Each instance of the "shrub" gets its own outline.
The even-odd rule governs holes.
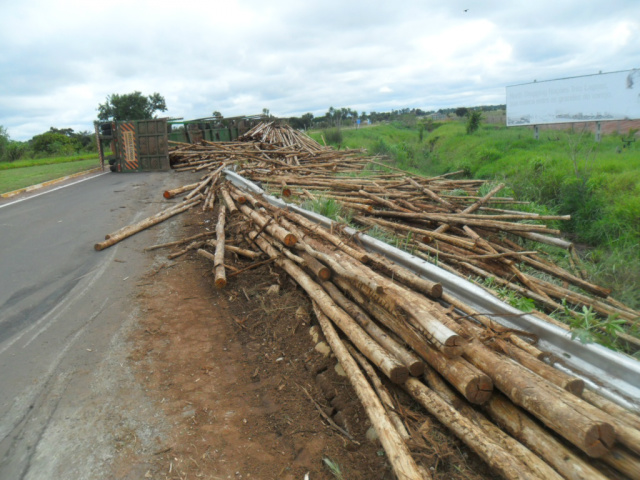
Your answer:
[[[478,111],[469,111],[466,127],[466,133],[471,134],[475,132],[479,129],[482,119],[482,112]]]
[[[324,130],[323,134],[327,143],[337,145],[341,145],[343,141],[343,136],[342,131],[338,128],[334,128],[330,129]]]

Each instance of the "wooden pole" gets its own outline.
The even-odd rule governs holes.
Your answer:
[[[264,238],[255,236],[255,231],[248,235],[258,244],[261,249],[271,257],[277,257],[276,261],[307,293],[320,307],[327,316],[347,335],[357,348],[395,383],[402,383],[409,375],[408,369],[370,337],[344,310],[340,308],[332,301],[331,297],[298,266],[292,261],[286,258],[282,258],[274,248]]]
[[[94,245],[95,250],[99,251],[109,247],[141,231],[164,221],[172,217],[189,209],[201,201],[201,198],[182,205],[178,207],[173,207],[146,219],[124,228],[113,234],[108,235],[109,238],[104,241]]]
[[[227,283],[224,263],[225,245],[225,216],[226,210],[225,205],[221,204],[219,209],[219,213],[216,228],[216,246],[214,256],[215,260],[214,263],[215,285],[219,290],[225,287]]]
[[[415,463],[408,448],[387,415],[384,407],[365,377],[345,347],[342,341],[321,308],[314,302],[314,311],[327,341],[331,347],[347,376],[378,435],[396,475],[399,480],[414,480],[427,479]]]

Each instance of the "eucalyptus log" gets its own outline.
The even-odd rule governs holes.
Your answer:
[[[252,220],[258,227],[263,228],[267,232],[286,246],[291,247],[297,243],[297,237],[277,224],[251,208],[246,204],[240,206],[240,211]]]
[[[584,380],[565,373],[556,369],[515,346],[508,345],[507,343],[497,338],[495,343],[502,352],[513,358],[521,364],[549,381],[562,388],[579,397],[582,395],[584,388]]]
[[[190,184],[170,190],[165,191],[163,194],[164,198],[169,199],[170,199],[178,195],[187,191],[189,191],[195,188],[200,184],[198,183],[192,183],[194,184]]]
[[[109,247],[141,231],[164,221],[172,217],[189,209],[201,201],[201,199],[199,198],[177,207],[173,207],[153,216],[122,229],[117,232],[107,235],[108,239],[94,245],[95,250],[99,251]]]
[[[175,246],[195,240],[206,237],[215,235],[215,232],[203,232],[177,241],[175,241],[161,244],[157,244],[146,248],[143,250],[148,251]]]
[[[604,397],[593,390],[587,388],[583,392],[583,399],[595,406],[626,423],[633,428],[640,430],[640,417],[636,414]]]
[[[216,225],[216,246],[214,256],[214,263],[215,285],[218,289],[224,288],[227,283],[224,261],[225,249],[225,217],[226,209],[224,205],[220,205],[217,224]]]
[[[432,389],[446,401],[453,406],[465,417],[471,420],[478,426],[485,431],[487,436],[491,438],[524,465],[531,474],[545,480],[553,479],[558,480],[562,480],[562,477],[547,464],[531,451],[523,445],[503,431],[490,421],[480,411],[476,410],[461,400],[455,394],[437,374],[432,369],[427,369],[425,373],[425,379],[429,387]]]
[[[311,298],[334,323],[347,335],[357,348],[395,383],[402,383],[409,376],[408,369],[392,356],[377,343],[342,309],[338,307],[320,285],[315,282],[299,267],[289,259],[280,257],[275,249],[264,238],[255,236],[255,231],[248,235],[259,245],[261,249],[271,257],[276,257],[276,263],[284,269],[307,293]]]
[[[271,206],[266,207],[276,210],[276,214],[280,214],[289,220],[303,227],[318,236],[329,242],[352,257],[365,264],[369,261],[368,255],[362,251],[348,245],[339,237],[329,232],[321,225],[317,224],[294,212],[280,209],[276,209]]]
[[[414,461],[408,448],[389,419],[382,404],[342,342],[329,320],[317,303],[314,303],[314,311],[323,331],[324,335],[345,372],[378,435],[396,475],[399,480],[416,480],[428,478],[421,473]]]
[[[421,334],[407,322],[405,318],[393,315],[364,295],[344,279],[336,278],[334,282],[379,322],[397,335],[433,368],[452,384],[469,402],[476,404],[482,404],[489,398],[493,390],[493,383],[489,377],[461,357],[450,358],[429,345]]]
[[[212,181],[215,176],[215,173],[211,173],[202,181],[186,196],[185,196],[184,200],[187,201],[194,197],[194,196],[198,194]]]
[[[373,253],[375,254],[369,254],[371,261],[371,265],[381,270],[389,277],[415,290],[426,294],[433,298],[441,298],[443,289],[441,284],[426,279],[406,268],[394,263],[382,255]]]
[[[540,425],[501,394],[497,393],[484,405],[485,411],[500,425],[508,432],[537,454],[553,467],[565,478],[571,480],[606,480],[605,476],[575,453],[560,442]]]
[[[238,209],[235,204],[229,193],[229,190],[225,187],[221,187],[220,192],[224,203],[229,211],[229,216],[233,216],[239,213]]]
[[[352,346],[347,344],[348,351],[361,367],[372,384],[388,414],[391,421],[401,437],[404,441],[408,441],[411,437],[400,417],[396,410],[392,397],[382,383],[380,378],[375,370],[367,360]]]
[[[331,270],[307,252],[301,252],[300,256],[304,259],[306,265],[314,274],[319,280],[324,281],[331,279]]]
[[[386,349],[408,368],[411,375],[418,376],[422,374],[424,370],[424,363],[414,354],[397,342],[380,327],[355,303],[349,300],[333,283],[325,281],[322,285],[336,303],[339,306],[344,310],[382,346]]]
[[[591,457],[600,457],[607,453],[612,447],[616,437],[616,433],[609,419],[605,417],[604,413],[561,388],[549,382],[510,359],[492,351],[475,339],[469,342],[465,355],[467,359],[491,378],[495,386],[511,399],[516,404],[524,408],[545,424]]]
[[[493,469],[506,479],[511,480],[541,480],[538,476],[531,473],[529,469],[490,437],[486,432],[469,419],[465,417],[452,406],[416,378],[410,378],[403,384],[408,393],[430,413],[434,416],[456,436],[470,448]]]
[[[262,253],[230,245],[225,245],[225,251],[231,252],[254,260],[261,257]]]
[[[199,240],[201,241],[194,241],[184,248],[167,256],[168,260],[172,260],[187,253],[192,250],[197,249],[204,245],[205,241]]]

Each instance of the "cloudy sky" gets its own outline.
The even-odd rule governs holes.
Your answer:
[[[210,116],[215,109],[228,116],[260,113],[264,107],[277,116],[325,113],[329,107],[349,107],[358,111],[387,111],[406,107],[427,110],[452,107],[505,103],[505,86],[534,81],[640,68],[640,1],[636,0],[509,0],[336,1],[274,0],[142,1],[0,0],[0,123],[14,140],[26,140],[53,127],[92,130],[98,107],[111,94],[139,91],[146,95],[157,92],[165,97],[169,116],[191,119]]]

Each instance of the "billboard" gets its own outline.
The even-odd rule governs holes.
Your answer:
[[[506,87],[507,126],[535,125],[595,121],[640,119],[640,69],[537,82]]]

